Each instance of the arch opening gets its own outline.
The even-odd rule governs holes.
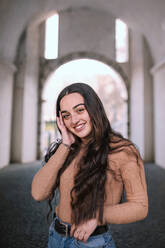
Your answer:
[[[47,147],[57,138],[59,138],[60,134],[57,130],[55,119],[56,115],[55,110],[55,105],[57,97],[61,90],[66,86],[72,83],[77,82],[83,82],[89,84],[96,92],[99,96],[104,106],[109,120],[113,128],[124,135],[124,137],[128,137],[128,108],[127,104],[128,96],[127,87],[126,89],[125,83],[119,73],[114,70],[113,68],[102,62],[94,59],[80,58],[82,59],[77,59],[64,63],[53,72],[51,74],[47,79],[44,86],[42,94],[43,103],[42,110],[42,119],[40,143],[41,145],[41,154],[44,154]]]

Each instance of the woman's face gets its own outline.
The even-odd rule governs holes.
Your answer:
[[[77,136],[84,141],[88,137],[91,132],[92,128],[91,120],[89,115],[84,104],[84,98],[78,93],[72,93],[63,97],[60,102],[60,109],[63,120],[65,125],[70,132]]]

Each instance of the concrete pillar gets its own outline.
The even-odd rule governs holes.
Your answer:
[[[152,78],[150,74],[150,69],[152,63],[150,53],[145,40],[143,36],[137,32],[131,34],[131,75],[130,98],[130,113],[131,123],[130,121],[131,127],[131,140],[136,144],[140,151],[142,156],[145,161],[153,161],[154,154],[153,153],[153,139],[154,135],[153,128],[153,93]]]
[[[108,13],[90,9],[86,8],[82,8],[78,9],[69,9],[60,13],[59,20],[60,29],[59,30],[59,57],[64,56],[68,54],[82,51],[104,55],[110,59],[115,60],[115,17],[114,17]]]
[[[1,100],[0,107],[0,168],[1,168],[9,164],[10,160],[10,150],[11,130],[12,110],[12,106],[13,86],[13,75],[16,70],[16,68],[13,64],[9,64],[2,61],[0,61],[0,102]]]
[[[38,61],[39,53],[39,33],[38,26],[30,26],[27,31],[26,44],[26,54],[25,58],[24,63],[17,77],[15,92],[13,120],[12,141],[12,161],[17,162],[29,162],[34,161],[37,157],[37,129],[38,107],[38,75],[39,59]]]
[[[151,72],[154,78],[154,123],[155,143],[155,163],[165,168],[165,59],[156,65],[152,68]]]

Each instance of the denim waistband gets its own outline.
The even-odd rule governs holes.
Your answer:
[[[56,231],[59,232],[59,233],[64,235],[65,234],[66,236],[70,235],[71,226],[72,225],[68,223],[63,221],[57,216],[55,215],[53,223],[53,225]],[[97,226],[95,230],[92,232],[91,236],[94,236],[102,234],[107,232],[108,230],[109,232],[109,228],[108,225],[101,225]]]

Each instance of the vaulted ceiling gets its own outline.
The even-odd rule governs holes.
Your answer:
[[[71,8],[86,7],[98,9],[101,11],[105,11],[110,13],[126,22],[129,27],[135,31],[140,32],[144,34],[148,42],[151,49],[153,58],[155,63],[158,63],[165,58],[165,0],[66,0],[34,0],[27,0],[29,1],[21,0],[0,0],[0,33],[4,35],[0,37],[0,57],[4,57],[7,52],[11,49],[12,51],[11,42],[16,44],[20,34],[27,24],[34,16],[51,10],[51,8],[55,10],[63,10],[67,8]],[[10,30],[9,26],[14,32],[11,37],[7,30]],[[8,45],[8,49],[4,48]]]

